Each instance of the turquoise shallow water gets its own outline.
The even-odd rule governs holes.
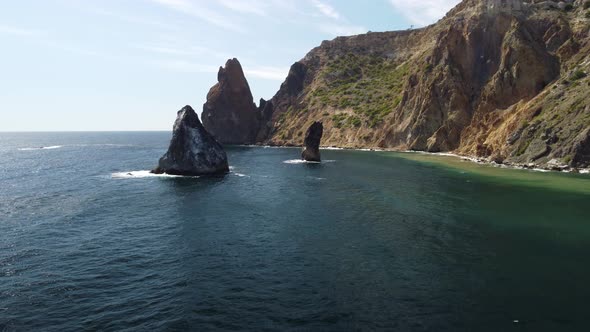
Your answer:
[[[367,330],[426,331],[577,331],[587,329],[590,270],[587,263],[590,252],[590,232],[588,176],[545,174],[506,170],[483,170],[467,164],[409,158],[402,154],[349,151],[323,151],[326,163],[315,165],[286,162],[298,158],[299,149],[228,147],[232,174],[218,179],[147,177],[141,171],[150,169],[165,151],[170,133],[59,133],[7,134],[0,134],[0,330],[16,331],[143,330],[313,330],[332,331]]]

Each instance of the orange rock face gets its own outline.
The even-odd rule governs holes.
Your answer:
[[[374,148],[409,149],[437,152],[448,151],[498,162],[570,165],[576,167],[589,167],[587,133],[590,129],[590,103],[586,97],[590,91],[590,39],[588,34],[590,22],[580,1],[576,2],[573,11],[546,9],[543,3],[527,2],[515,9],[508,0],[506,7],[489,6],[489,1],[464,0],[437,23],[423,29],[395,32],[373,33],[325,41],[292,67],[288,77],[272,100],[274,106],[270,128],[265,137],[257,139],[269,144],[296,145],[303,139],[305,129],[317,120],[324,123],[323,145],[356,148]]]

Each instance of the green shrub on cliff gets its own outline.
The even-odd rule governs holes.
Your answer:
[[[571,79],[571,80],[576,81],[586,77],[587,75],[584,71],[580,70],[577,70],[572,74]]]
[[[347,122],[351,127],[360,127],[362,123],[360,119],[358,117],[354,116],[349,116]]]
[[[400,104],[403,88],[410,69],[407,64],[400,64],[385,58],[376,56],[361,56],[349,54],[331,60],[320,74],[324,85],[310,94],[310,105],[330,106],[339,109],[352,109],[358,116],[348,124],[352,127],[359,127],[364,123],[370,127],[374,127],[379,123]],[[344,127],[343,123],[340,127]]]
[[[332,116],[332,121],[334,122],[334,126],[337,128],[342,128],[344,125],[347,115],[343,114],[336,114]]]

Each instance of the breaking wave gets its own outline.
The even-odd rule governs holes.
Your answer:
[[[320,162],[304,161],[306,160],[296,159],[292,159],[294,160],[289,160],[283,161],[283,163],[288,164],[316,164],[329,163],[333,163],[337,161],[335,160],[324,160]]]
[[[77,147],[75,148],[84,147],[132,147],[135,145],[125,144],[113,144],[106,143],[102,144],[80,144],[60,145],[48,146],[32,147],[18,148],[19,151],[28,151],[47,150],[60,149],[66,147]]]
[[[130,179],[153,178],[199,178],[199,176],[187,176],[164,174],[154,174],[150,172],[152,171],[146,170],[139,170],[141,171],[117,172],[111,174],[111,178],[116,179]],[[231,172],[230,173],[236,176],[241,177],[249,177],[248,175],[233,171],[233,167],[230,167]]]
[[[295,159],[291,160],[287,160],[282,163],[289,164],[320,164],[320,162],[315,162],[307,161],[299,159]]]
[[[239,177],[249,177],[249,176],[244,174],[235,172],[230,172],[233,174]]]
[[[44,150],[48,150],[59,149],[63,147],[62,145],[54,145],[56,146],[39,147],[21,148],[17,149],[20,151],[27,151]]]
[[[111,174],[111,178],[118,179],[129,179],[152,178],[157,177],[164,178],[175,178],[184,177],[182,176],[177,175],[161,174],[154,174],[152,173],[148,170],[143,170],[139,171],[121,172],[113,173]],[[193,178],[197,178],[199,177],[195,177]]]

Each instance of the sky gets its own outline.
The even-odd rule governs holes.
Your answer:
[[[0,131],[92,131],[171,130],[177,110],[188,104],[200,113],[210,87],[216,83],[218,69],[230,58],[238,58],[242,64],[256,102],[261,98],[270,99],[279,88],[291,65],[323,41],[343,35],[352,35],[373,31],[403,30],[428,25],[443,17],[459,0],[143,0],[0,0]]]

